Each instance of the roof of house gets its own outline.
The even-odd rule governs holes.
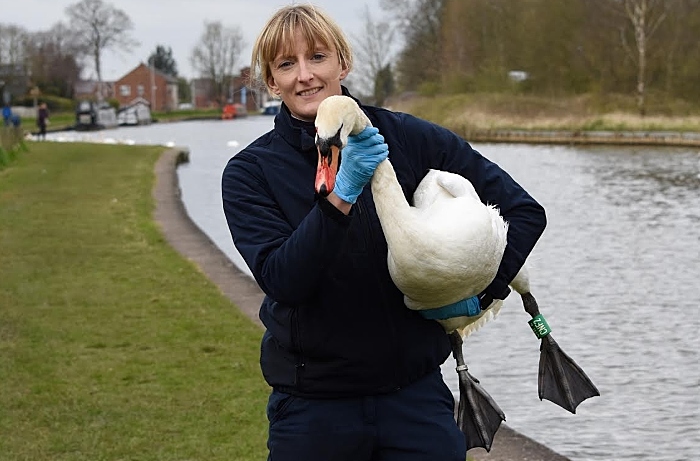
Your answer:
[[[124,79],[125,77],[134,72],[139,68],[143,67],[147,68],[155,74],[160,76],[166,80],[169,83],[177,84],[178,80],[177,77],[167,74],[159,70],[149,66],[142,62],[141,63],[125,74],[120,77],[117,81]]]

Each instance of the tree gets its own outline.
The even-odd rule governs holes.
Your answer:
[[[1,67],[0,72],[0,105],[9,102],[11,95],[17,96],[22,95],[26,92],[27,88],[27,51],[28,32],[22,27],[11,24],[0,24],[0,63]]]
[[[78,59],[82,52],[82,47],[77,42],[74,32],[63,23],[59,22],[48,31],[35,33],[30,35],[28,49],[31,72],[33,82],[45,94],[51,94],[71,99],[73,95],[73,85],[79,78],[82,68]]]
[[[666,44],[662,54],[665,79],[664,89],[669,96],[679,96],[688,100],[700,101],[700,88],[697,78],[700,73],[700,42],[697,38],[697,32],[700,28],[700,0],[678,0],[671,3],[666,20],[656,35],[656,40]]]
[[[403,47],[395,70],[398,74],[398,79],[405,91],[415,89],[425,82],[436,82],[440,80],[442,66],[440,60],[440,40],[442,20],[442,13],[445,0],[381,0],[380,4],[383,9],[393,13],[399,30],[403,36]]]
[[[244,43],[242,30],[238,26],[226,27],[219,21],[210,22],[204,21],[205,29],[191,55],[191,62],[194,69],[199,72],[201,76],[212,80],[215,94],[211,95],[216,98],[222,103],[232,96],[233,73],[235,65],[241,53]]]
[[[102,70],[101,66],[103,52],[108,49],[129,51],[139,43],[131,37],[130,32],[133,28],[132,20],[125,12],[101,0],[82,0],[65,8],[70,21],[70,27],[79,35],[79,39],[87,46],[94,64],[100,88],[100,97],[102,97]]]
[[[166,50],[165,46],[157,45],[156,50],[148,57],[148,65],[153,67],[163,73],[174,77],[178,77],[177,65],[173,57],[171,48],[169,46]]]
[[[383,105],[387,98],[391,96],[394,92],[394,79],[390,64],[388,64],[378,71],[375,78],[374,87],[374,94],[375,104],[379,106]]]
[[[11,65],[23,65],[26,55],[26,44],[28,33],[24,28],[13,24],[4,24],[0,23],[0,64]]]
[[[385,70],[389,68],[392,56],[392,49],[394,41],[394,28],[387,21],[376,21],[372,16],[369,8],[366,4],[362,16],[364,27],[361,35],[352,37],[355,42],[354,50],[355,54],[355,63],[354,80],[357,81],[362,93],[378,95],[376,85],[380,72],[385,71],[383,78],[393,78],[391,71],[387,75]],[[393,80],[389,87],[385,87],[381,93],[385,97],[391,95],[383,93],[389,88],[393,89]],[[375,104],[381,105],[382,101],[375,100]]]
[[[629,49],[623,32],[623,43],[629,50],[630,55],[637,67],[637,107],[641,115],[645,116],[645,102],[646,76],[648,52],[648,43],[654,33],[666,17],[664,0],[624,0],[623,4],[625,13],[632,26],[636,48],[636,53]]]

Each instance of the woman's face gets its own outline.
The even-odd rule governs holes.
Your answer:
[[[294,41],[291,54],[287,55],[281,49],[275,59],[270,64],[271,74],[267,82],[273,93],[280,97],[289,109],[294,117],[306,121],[314,121],[320,102],[329,96],[342,94],[341,81],[348,75],[348,69],[341,65],[337,51],[333,49],[329,49],[319,43],[315,44],[314,48],[309,48],[302,34],[297,31],[294,36]]]

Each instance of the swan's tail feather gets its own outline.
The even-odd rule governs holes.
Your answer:
[[[457,329],[461,335],[462,338],[466,338],[486,324],[487,322],[496,318],[500,311],[503,305],[503,300],[494,300],[491,306],[486,310],[483,313],[479,318],[463,327]]]

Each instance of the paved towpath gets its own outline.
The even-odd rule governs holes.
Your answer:
[[[155,203],[154,217],[169,244],[184,257],[194,262],[207,277],[243,312],[255,323],[263,327],[258,317],[258,311],[263,295],[256,283],[236,267],[229,259],[189,217],[182,202],[176,171],[178,164],[189,161],[186,149],[173,148],[165,151],[155,165],[156,183],[153,192]],[[469,452],[469,457],[477,461],[569,461],[569,459],[522,435],[503,425],[497,434],[491,452],[487,453],[481,449],[475,449]]]

